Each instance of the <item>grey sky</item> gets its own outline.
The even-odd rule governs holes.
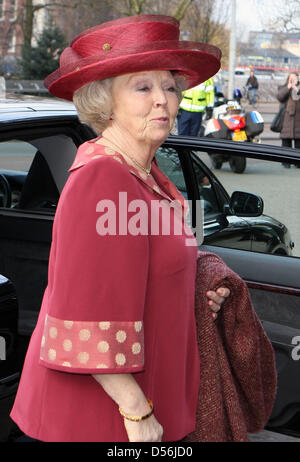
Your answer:
[[[277,2],[273,0],[236,0],[237,6],[237,26],[239,31],[239,28],[241,32],[245,30],[249,33],[249,30],[262,30],[270,17],[274,12],[274,4]]]

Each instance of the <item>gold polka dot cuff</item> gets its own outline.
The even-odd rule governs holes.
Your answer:
[[[135,321],[81,321],[63,320],[47,315],[41,341],[40,362],[46,366],[54,369],[82,373],[92,373],[131,372],[142,370],[144,365],[144,339],[143,322],[139,320]]]

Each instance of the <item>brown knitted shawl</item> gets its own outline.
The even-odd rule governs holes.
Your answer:
[[[215,442],[248,441],[247,433],[254,433],[262,430],[270,417],[276,393],[277,378],[273,348],[253,308],[245,282],[224,263],[221,258],[211,253],[205,252],[199,252],[198,256],[195,307],[200,358],[200,384],[196,426],[195,431],[187,436],[183,441],[190,442]],[[208,306],[206,292],[210,289],[214,289],[223,285],[230,289],[230,295],[223,305],[216,321],[213,320],[211,310]]]

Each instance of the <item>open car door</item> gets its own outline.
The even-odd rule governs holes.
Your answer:
[[[202,199],[204,214],[204,241],[200,248],[217,254],[237,273],[246,281],[254,307],[271,342],[275,351],[278,380],[278,388],[277,395],[268,427],[288,432],[294,430],[299,433],[296,426],[300,415],[300,230],[295,212],[300,216],[300,194],[299,171],[295,168],[283,169],[282,162],[300,165],[300,152],[272,146],[191,138],[174,137],[169,139],[157,156],[159,165],[187,198],[194,202],[198,199]],[[264,202],[265,213],[259,217],[233,217],[228,210],[231,192],[242,189],[261,196]],[[233,174],[229,169],[211,171],[210,152],[222,154],[224,150],[234,155],[247,157],[247,171],[242,175]],[[183,173],[179,173],[179,159]]]

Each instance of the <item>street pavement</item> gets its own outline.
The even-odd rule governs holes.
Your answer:
[[[300,438],[293,437],[288,435],[285,435],[278,433],[266,430],[264,430],[256,434],[248,434],[249,440],[251,442],[289,442],[287,443],[296,442],[300,443]]]

